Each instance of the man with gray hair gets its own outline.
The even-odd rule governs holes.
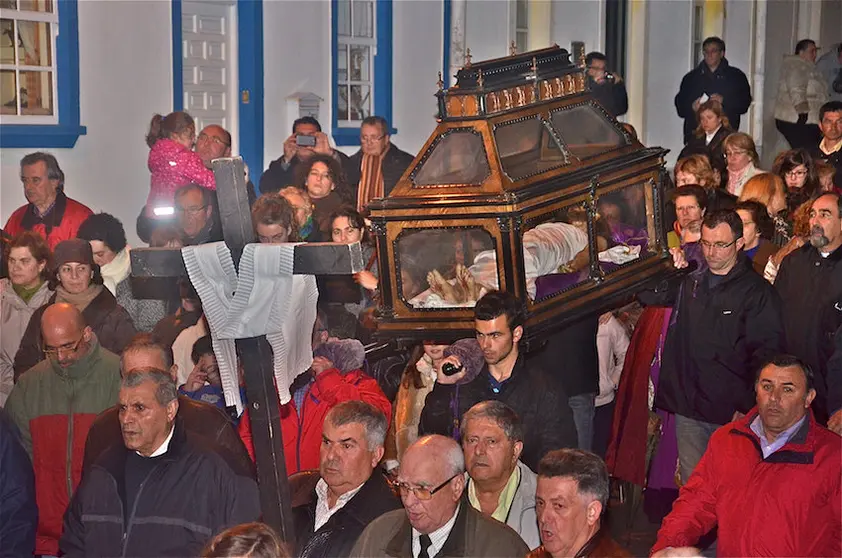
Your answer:
[[[347,557],[358,537],[369,523],[384,513],[399,508],[400,503],[390,488],[378,465],[384,454],[384,442],[387,429],[387,420],[383,412],[367,402],[359,400],[349,400],[334,406],[327,414],[323,422],[319,475],[304,471],[290,481],[298,485],[297,490],[310,494],[308,500],[293,508],[293,516],[297,537],[297,557]]]
[[[119,419],[124,444],[112,446],[96,460],[85,476],[68,509],[60,545],[65,556],[196,556],[215,534],[230,526],[258,520],[261,514],[258,489],[252,472],[243,467],[227,452],[209,440],[186,429],[178,416],[179,404],[175,383],[168,371],[155,368],[140,368],[123,377],[119,397]]]
[[[369,525],[360,537],[351,553],[353,557],[392,556],[419,558],[431,558],[435,556],[456,556],[515,557],[524,556],[530,551],[519,535],[508,526],[483,514],[464,502],[465,472],[464,456],[458,444],[453,439],[439,435],[430,435],[421,438],[411,445],[404,454],[397,479],[393,484],[400,494],[405,509],[393,511],[383,515]]]
[[[535,508],[535,495],[538,476],[519,460],[523,447],[523,428],[519,418],[513,409],[501,401],[491,400],[476,404],[465,413],[462,420],[462,446],[466,467],[466,480],[468,501],[474,508],[512,527],[532,550],[540,545]]]
[[[530,553],[527,558],[554,558],[580,556],[597,557],[626,557],[632,555],[612,540],[608,528],[603,529],[601,518],[607,506],[609,495],[609,479],[606,467],[601,458],[591,452],[575,449],[563,449],[550,452],[541,459],[538,468],[538,481],[536,497],[536,506],[542,546]]]

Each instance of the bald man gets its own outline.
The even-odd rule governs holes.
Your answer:
[[[45,359],[21,376],[10,395],[5,408],[21,432],[23,445],[33,460],[36,483],[36,499],[39,511],[35,555],[57,556],[63,515],[73,493],[80,480],[85,442],[89,428],[98,414],[117,402],[120,384],[120,358],[100,346],[95,335],[75,306],[64,303],[50,305],[42,314],[41,327]]]
[[[370,524],[358,540],[350,556],[395,556],[419,558],[444,556],[522,557],[529,553],[529,548],[512,528],[476,510],[463,499],[465,465],[462,449],[453,439],[438,435],[421,437],[405,451],[395,485],[398,490],[405,508],[384,514]]]

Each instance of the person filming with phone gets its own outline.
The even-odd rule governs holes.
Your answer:
[[[286,186],[294,185],[297,174],[297,168],[300,163],[307,161],[316,155],[324,155],[332,157],[343,164],[348,157],[339,151],[333,149],[330,145],[328,136],[323,132],[319,121],[309,115],[296,120],[293,124],[293,132],[285,141],[283,145],[283,155],[278,159],[272,162],[261,178],[259,184],[260,193],[264,194],[278,191]]]
[[[607,70],[607,57],[602,53],[594,51],[587,54],[585,58],[589,87],[594,98],[614,117],[618,117],[626,113],[628,109],[628,98],[626,89],[623,79],[615,73]]]

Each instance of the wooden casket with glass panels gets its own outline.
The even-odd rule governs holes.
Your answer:
[[[665,175],[663,148],[645,148],[590,96],[583,69],[571,63],[567,50],[556,47],[468,65],[459,70],[455,86],[438,92],[439,125],[389,196],[372,202],[370,217],[378,252],[381,296],[378,311],[378,338],[416,340],[434,339],[449,340],[473,335],[473,304],[486,291],[499,288],[516,294],[528,310],[525,337],[527,344],[582,316],[619,304],[645,285],[671,273],[672,266],[667,249],[663,215]]]

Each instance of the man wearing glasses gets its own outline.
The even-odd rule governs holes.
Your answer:
[[[362,212],[372,199],[388,196],[404,172],[414,159],[412,155],[401,150],[390,142],[389,124],[384,118],[377,116],[369,116],[362,121],[360,131],[361,149],[347,160],[343,165],[349,186],[357,191],[357,210]]]
[[[178,227],[185,247],[223,240],[218,218],[214,218],[215,208],[212,192],[196,184],[191,184],[178,189],[175,194],[175,213]]]
[[[117,402],[120,386],[119,357],[100,346],[95,334],[85,323],[82,315],[72,304],[58,303],[46,308],[41,319],[43,351],[46,358],[21,376],[10,395],[5,408],[21,432],[23,444],[35,464],[36,496],[39,513],[35,555],[56,556],[64,512],[80,480],[85,442],[90,427],[97,415]]]
[[[212,124],[204,127],[197,137],[195,148],[196,153],[200,156],[204,164],[208,169],[212,169],[212,162],[214,159],[232,156],[232,141],[231,134],[221,126]],[[247,190],[249,205],[252,206],[256,199],[256,195],[254,186],[248,177],[248,168],[246,168]]]
[[[706,215],[702,228],[701,246],[705,265],[687,274],[678,287],[663,293],[663,302],[674,307],[672,322],[668,331],[662,356],[660,377],[655,402],[656,407],[676,414],[680,474],[682,483],[686,482],[705,450],[710,437],[716,429],[746,413],[754,404],[753,382],[756,372],[765,360],[783,349],[784,333],[781,316],[781,301],[773,286],[754,271],[751,261],[743,252],[743,226],[739,215],[734,210],[719,210]],[[684,257],[676,257],[676,267],[688,267]]]
[[[703,43],[704,59],[698,66],[686,74],[682,80],[679,91],[674,101],[678,115],[684,119],[684,144],[689,141],[697,124],[697,111],[700,105],[711,98],[721,103],[733,130],[739,130],[740,116],[747,112],[752,100],[750,86],[744,73],[736,67],[730,66],[725,56],[725,42],[718,37],[707,37]]]
[[[463,499],[465,463],[462,451],[454,439],[438,435],[422,437],[410,446],[404,454],[397,480],[393,484],[399,492],[404,508],[384,514],[369,525],[359,538],[350,555],[355,557],[394,556],[421,558],[443,556],[524,557],[529,551],[528,547],[512,528],[478,511]]]
[[[384,513],[399,508],[400,504],[378,467],[384,453],[384,442],[388,424],[384,413],[368,403],[358,400],[349,400],[336,405],[326,415],[323,425],[318,474],[304,473],[300,477],[292,476],[293,494],[306,494],[303,503],[294,497],[293,518],[297,540],[296,556],[312,558],[338,558],[347,557],[356,541],[367,525]]]

